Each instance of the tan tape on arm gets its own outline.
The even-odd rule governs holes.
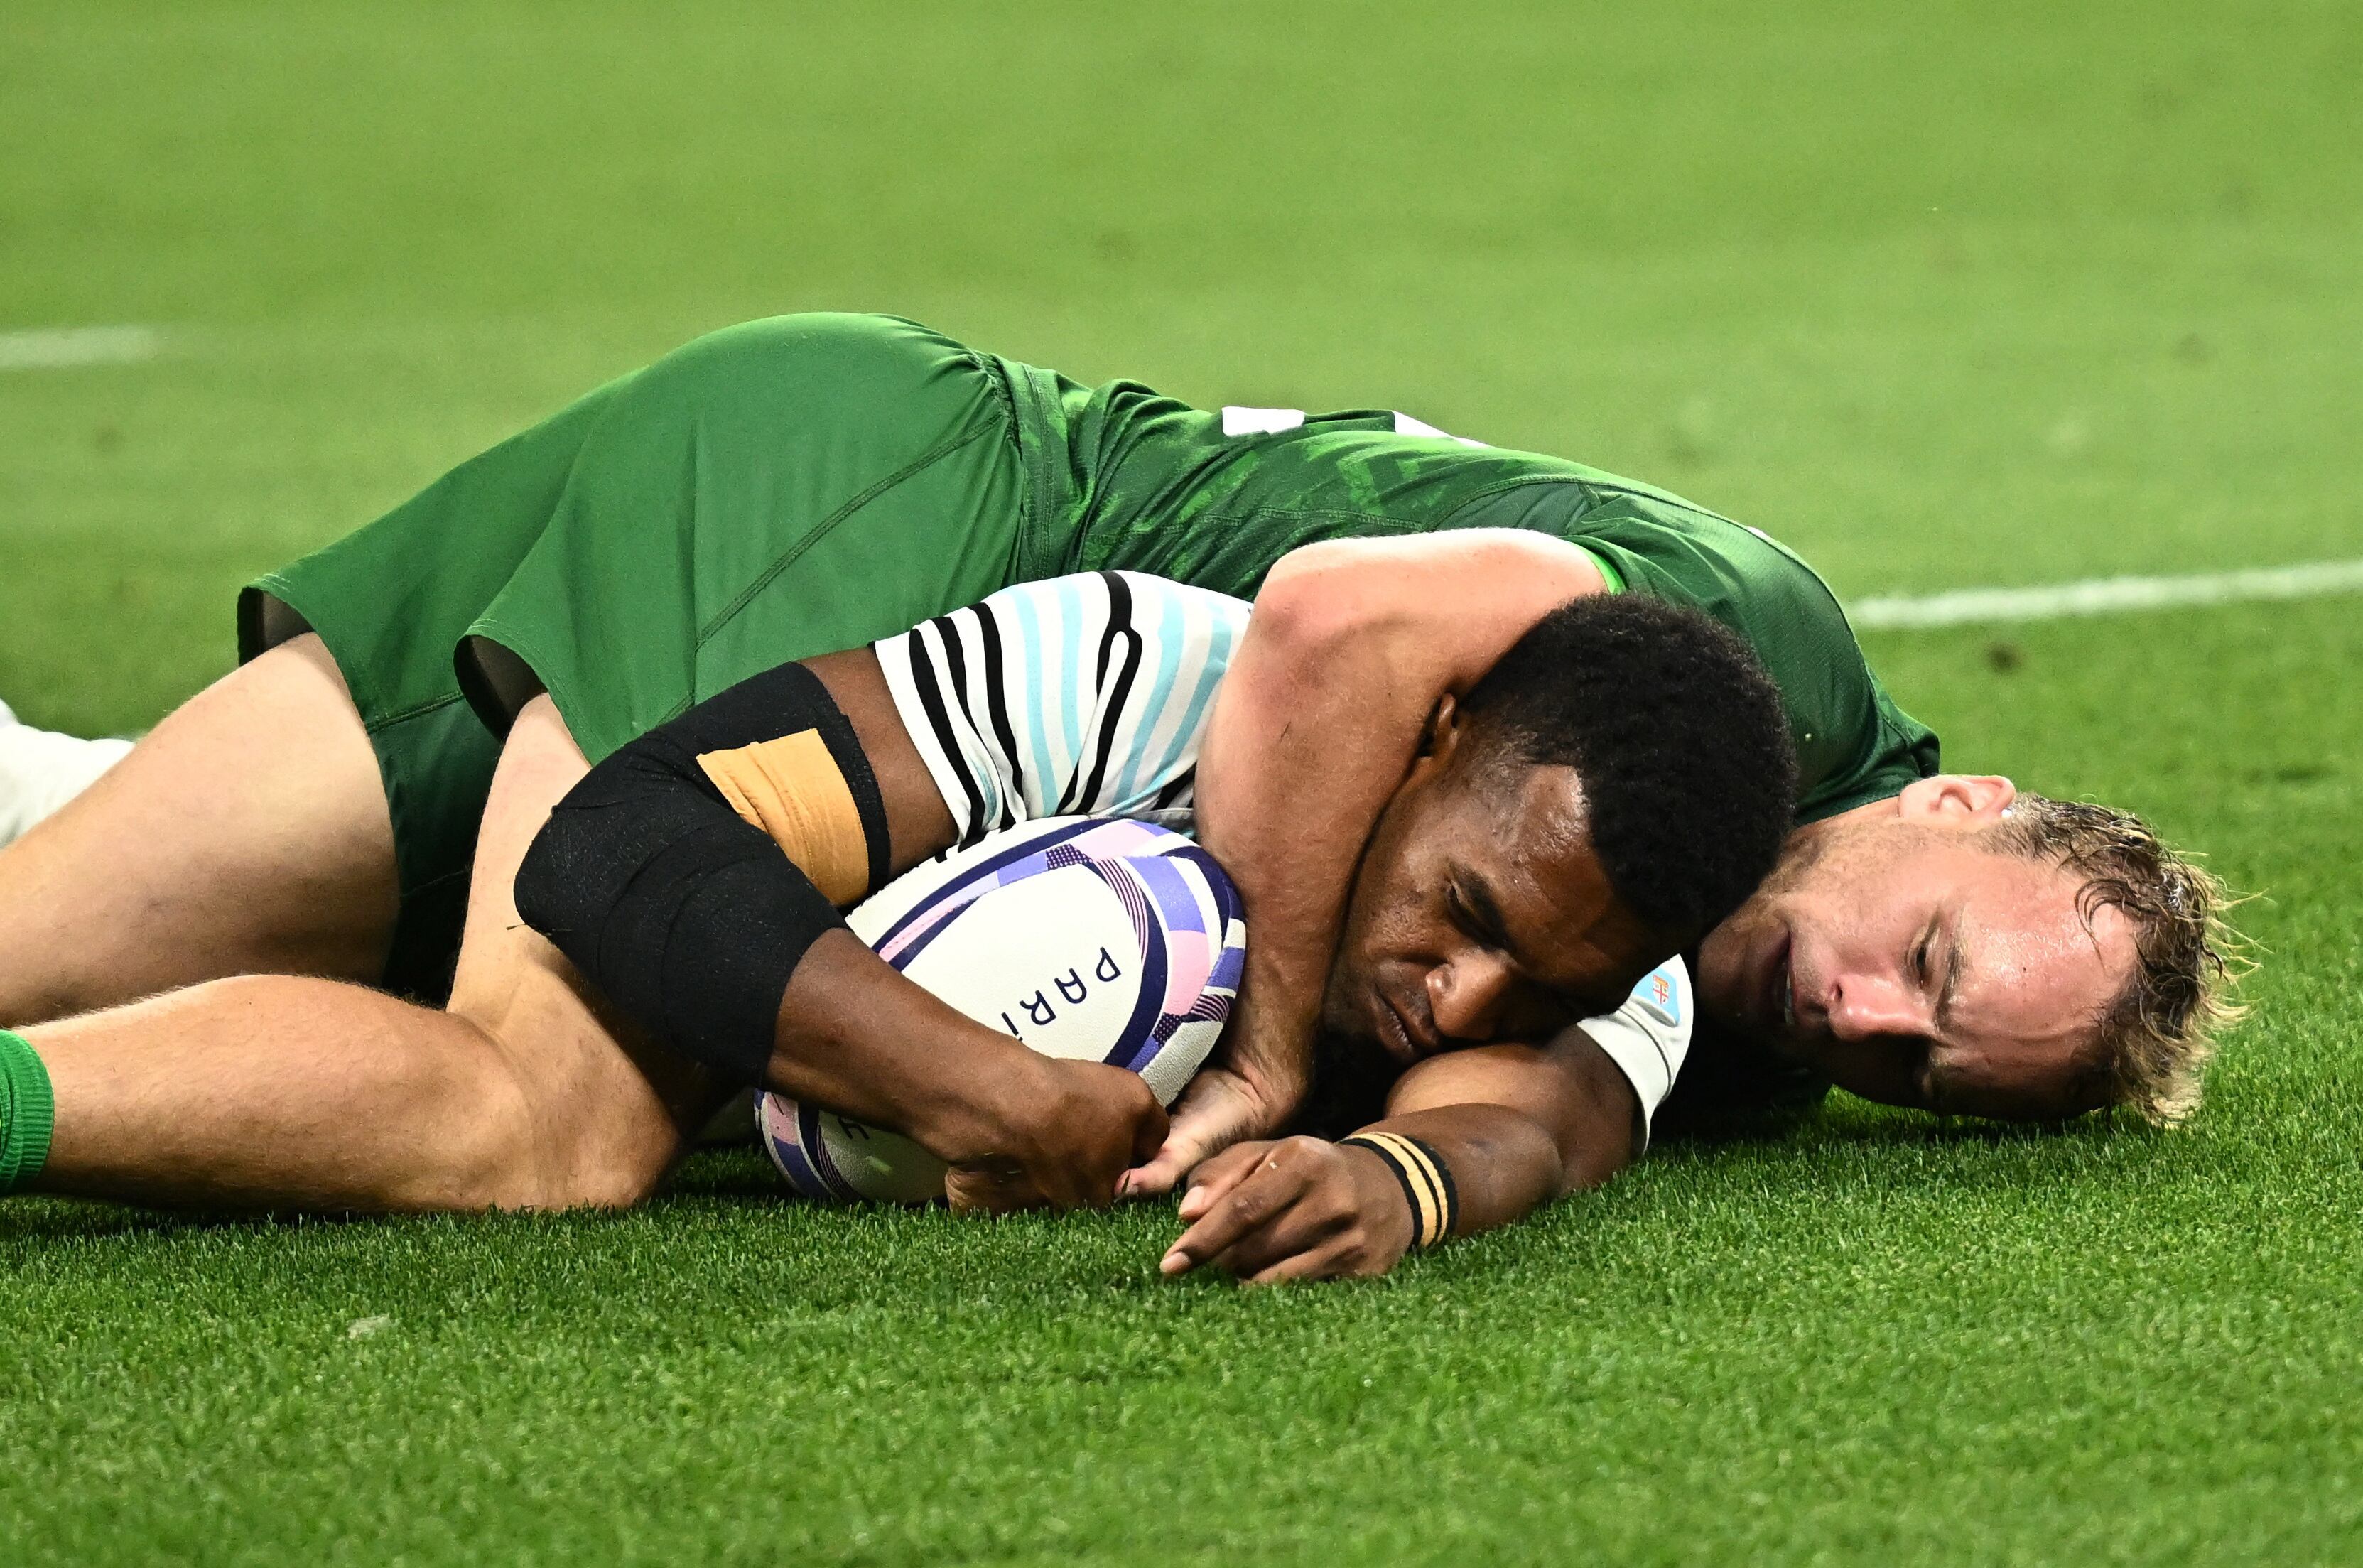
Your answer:
[[[740,817],[770,837],[832,904],[844,907],[868,894],[869,855],[860,813],[851,792],[818,729],[810,729],[730,751],[702,753],[698,765]]]

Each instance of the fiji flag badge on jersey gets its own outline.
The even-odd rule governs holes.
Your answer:
[[[1683,977],[1678,967],[1680,961],[1676,959],[1650,973],[1632,993],[1632,998],[1667,1028],[1679,1029],[1682,1023],[1683,1012],[1681,996]]]

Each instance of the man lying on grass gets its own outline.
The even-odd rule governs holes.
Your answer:
[[[433,1000],[449,990],[479,826],[504,735],[527,697],[544,687],[593,759],[779,662],[863,644],[1017,583],[1091,568],[1133,569],[1256,600],[1206,742],[1256,759],[1207,784],[1208,843],[1234,875],[1257,935],[1236,1022],[1135,1188],[1163,1191],[1219,1148],[1279,1129],[1305,1092],[1314,1031],[1355,863],[1443,695],[1461,695],[1549,608],[1582,595],[1634,595],[1699,606],[1748,640],[1779,687],[1799,757],[1798,826],[1767,889],[1701,946],[1693,966],[1723,1067],[1752,1095],[1769,1067],[1924,1108],[2056,1118],[2109,1104],[2170,1120],[2196,1102],[2220,964],[2213,884],[2126,815],[2020,795],[2002,778],[1939,774],[1936,738],[1887,698],[1820,579],[1776,541],[1673,495],[1558,458],[1481,447],[1392,413],[1193,408],[1122,380],[1093,389],[888,318],[833,316],[753,322],[699,340],[467,463],[378,522],[254,584],[240,602],[242,667],[176,712],[73,805],[0,856],[0,1025],[35,1023],[227,975],[276,972],[345,979]]]
[[[3,1046],[54,1085],[55,1124],[39,1190],[147,1200],[350,1210],[624,1204],[644,1197],[724,1097],[756,1084],[907,1133],[951,1164],[955,1202],[989,1207],[1100,1203],[1165,1137],[1165,1117],[1138,1078],[1115,1067],[1048,1059],[942,1005],[855,940],[836,913],[904,867],[1018,820],[1059,814],[1189,815],[1205,721],[1248,606],[1137,574],[1104,573],[1023,586],[877,645],[781,666],[716,696],[589,767],[546,696],[529,702],[509,739],[483,819],[475,884],[449,1008],[437,1012],[359,987],[284,976],[227,980],[26,1031]],[[1661,1046],[1578,1025],[1615,1010],[1640,979],[1735,908],[1771,865],[1790,819],[1795,768],[1778,697],[1743,642],[1703,615],[1653,600],[1590,598],[1545,617],[1459,701],[1445,697],[1361,859],[1322,1018],[1339,1096],[1375,1087],[1380,1119],[1357,1144],[1307,1140],[1265,1157],[1299,1184],[1215,1258],[1259,1279],[1383,1272],[1412,1245],[1504,1223],[1629,1160],[1677,1066]],[[1432,1184],[1435,1200],[1414,1208],[1395,1172],[1403,1162]]]

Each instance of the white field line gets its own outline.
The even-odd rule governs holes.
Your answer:
[[[1929,628],[1978,623],[2042,620],[2180,606],[2207,606],[2255,600],[2292,599],[2363,591],[2363,559],[2180,576],[2125,576],[2040,586],[1961,590],[1924,596],[1886,596],[1865,599],[1848,606],[1848,616],[1858,628]]]
[[[162,335],[153,328],[137,325],[34,329],[0,332],[0,371],[70,368],[91,365],[140,362],[156,357],[161,351]]]

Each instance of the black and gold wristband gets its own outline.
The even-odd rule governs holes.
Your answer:
[[[1341,1146],[1358,1146],[1376,1153],[1395,1174],[1410,1206],[1414,1222],[1413,1249],[1421,1250],[1435,1246],[1453,1234],[1458,1222],[1459,1198],[1450,1170],[1436,1149],[1422,1140],[1382,1130],[1359,1132],[1340,1140]]]

